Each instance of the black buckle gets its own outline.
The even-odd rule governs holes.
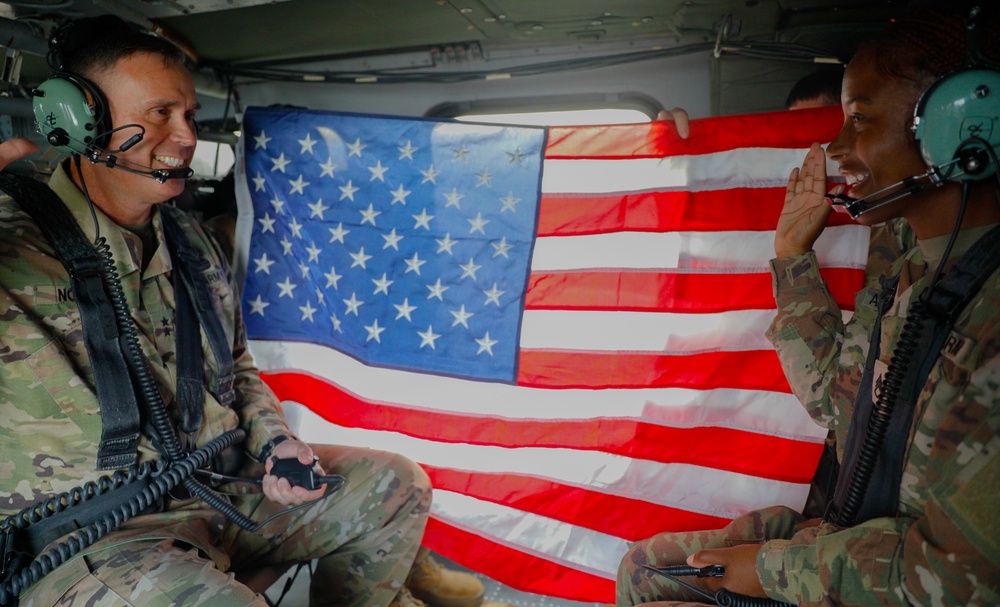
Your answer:
[[[235,392],[234,387],[235,379],[235,375],[231,373],[224,376],[217,377],[216,397],[223,406],[230,406],[235,400]]]
[[[18,529],[12,526],[5,526],[0,533],[0,583],[7,583],[17,575],[31,562],[32,556],[25,552],[16,548],[15,533]],[[9,604],[16,605],[16,601]]]
[[[103,262],[96,256],[92,256],[87,258],[67,260],[65,265],[71,277],[80,280],[84,280],[102,275]]]

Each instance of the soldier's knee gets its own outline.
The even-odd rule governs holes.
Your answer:
[[[617,574],[616,586],[618,590],[619,597],[629,595],[632,588],[639,583],[639,577],[642,571],[642,566],[649,563],[646,548],[646,541],[633,543],[620,562]]]
[[[401,479],[403,483],[425,492],[429,494],[431,487],[431,482],[424,469],[415,462],[405,456],[399,454],[393,453],[387,465]]]
[[[390,453],[385,461],[382,472],[383,478],[391,485],[399,488],[395,491],[398,499],[402,500],[401,506],[408,509],[413,507],[413,512],[420,512],[425,513],[430,510],[432,495],[431,481],[425,471],[417,463],[402,455],[394,453]]]

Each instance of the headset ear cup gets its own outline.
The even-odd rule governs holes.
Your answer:
[[[105,148],[110,140],[111,130],[109,111],[105,98],[98,88],[87,80],[68,74],[59,74],[40,84],[33,92],[33,110],[37,128],[53,146],[65,153],[89,154],[94,147]]]
[[[914,112],[914,133],[924,159],[930,168],[939,172],[941,177],[956,180],[982,180],[996,173],[997,158],[1000,154],[1000,72],[986,69],[963,69],[944,76],[930,86],[919,99]]]

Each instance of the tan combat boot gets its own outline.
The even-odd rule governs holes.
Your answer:
[[[484,588],[479,579],[468,573],[448,570],[435,560],[427,548],[421,547],[414,562],[406,585],[415,597],[434,607],[479,607],[483,602]]]

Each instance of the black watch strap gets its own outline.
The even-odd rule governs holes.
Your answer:
[[[293,437],[285,434],[283,434],[273,438],[266,443],[262,449],[258,458],[258,462],[265,463],[279,444],[288,440],[293,440]]]

